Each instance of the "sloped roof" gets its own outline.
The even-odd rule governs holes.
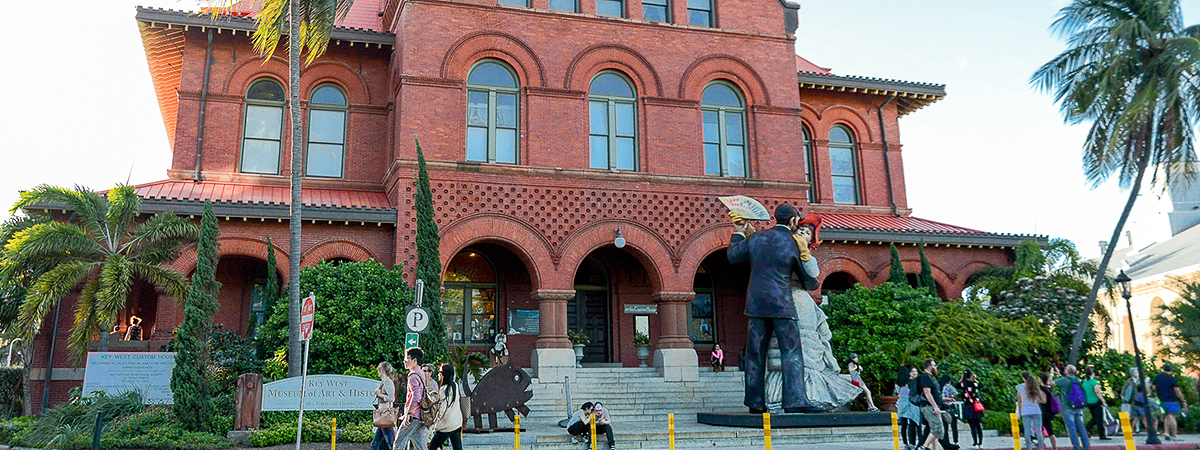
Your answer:
[[[828,73],[832,71],[828,68],[820,67],[799,55],[795,55],[796,68],[798,72]]]
[[[802,70],[798,72],[799,85],[801,89],[829,90],[834,91],[886,96],[896,95],[896,103],[901,117],[933,103],[946,96],[945,85],[865,77],[834,75],[827,70],[823,71],[807,71]]]
[[[1141,250],[1123,255],[1130,268],[1126,272],[1129,277],[1135,280],[1170,274],[1177,271],[1200,266],[1200,236],[1200,226],[1194,226],[1166,240],[1151,245]]]
[[[382,10],[382,0],[355,0],[346,16],[335,24],[340,27],[363,29],[377,31],[386,31],[382,25],[378,12]],[[240,17],[252,17],[260,8],[261,0],[241,0],[223,9],[225,13]]]
[[[222,182],[195,182],[187,180],[163,180],[134,186],[136,192],[146,200],[198,201],[211,200],[215,202],[224,202],[257,205],[291,205],[290,188],[285,185],[265,185]],[[301,203],[306,206],[385,210],[395,211],[384,191],[375,191],[302,187]]]
[[[823,224],[821,231],[821,240],[842,241],[850,243],[867,242],[916,244],[922,242],[935,245],[969,246],[1011,248],[1026,240],[1032,240],[1042,243],[1047,242],[1047,237],[1039,235],[1028,235],[992,233],[909,216],[900,216],[850,213],[826,213],[822,212]]]

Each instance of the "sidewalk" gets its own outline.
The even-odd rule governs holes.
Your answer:
[[[773,445],[774,450],[894,450],[893,440],[848,443],[793,444]],[[1194,450],[1200,448],[1200,435],[1180,435],[1178,441],[1163,441],[1162,445],[1151,446],[1144,443],[1145,435],[1134,436],[1135,447],[1140,450],[1154,449],[1173,450]],[[985,437],[983,449],[992,450],[1013,450],[1013,439],[1007,435],[997,437]],[[1090,440],[1090,450],[1125,450],[1125,444],[1123,439],[1114,437],[1112,441],[1104,441],[1094,438]],[[1072,450],[1069,438],[1059,437],[1059,450]],[[743,446],[726,448],[752,449],[761,449],[762,447]],[[960,444],[970,444],[969,434],[964,441],[960,439]],[[969,446],[963,445],[962,450],[971,450]],[[659,447],[644,447],[642,448],[659,448]]]

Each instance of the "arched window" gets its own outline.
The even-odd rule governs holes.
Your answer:
[[[706,174],[734,177],[747,177],[745,137],[745,107],[741,96],[735,87],[724,82],[715,82],[708,85],[703,92],[702,101],[703,126]]]
[[[505,64],[492,60],[485,60],[475,65],[471,70],[468,79],[467,141],[466,160],[471,161],[510,163],[515,164],[518,160],[518,90],[517,77]]]
[[[835,203],[842,204],[858,204],[859,200],[856,165],[855,144],[852,133],[845,126],[837,125],[831,128],[829,137],[830,173],[833,189],[833,195]]]
[[[245,102],[242,148],[239,171],[246,173],[279,174],[284,104],[286,97],[283,86],[271,79],[264,78],[253,82],[247,91]]]
[[[807,195],[809,203],[816,203],[818,198],[817,195],[815,179],[815,162],[812,143],[812,133],[807,125],[802,125],[803,139],[802,147],[805,166],[805,181],[810,184]]]
[[[484,255],[472,249],[468,249],[458,253],[447,266],[441,297],[447,342],[460,344],[467,343],[492,343],[496,332],[496,305],[497,281],[494,268]]]
[[[348,101],[341,89],[331,84],[323,84],[310,94],[306,167],[306,176],[333,177],[344,177],[344,165]]]
[[[693,287],[696,296],[687,306],[688,334],[693,343],[706,344],[713,344],[717,342],[716,335],[713,276],[701,265],[694,276]]]
[[[602,72],[594,78],[591,84],[589,97],[590,113],[590,167],[595,168],[618,170],[636,170],[638,157],[636,129],[637,121],[634,89],[624,77],[613,72]]]
[[[669,0],[643,0],[643,18],[647,20],[670,22],[670,4]]]

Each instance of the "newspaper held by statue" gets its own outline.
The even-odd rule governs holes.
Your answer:
[[[746,220],[771,220],[771,216],[767,209],[759,202],[753,198],[742,195],[722,197],[717,198],[732,212],[736,213]]]

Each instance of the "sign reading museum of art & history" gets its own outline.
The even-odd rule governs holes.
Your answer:
[[[373,410],[374,391],[381,384],[381,380],[341,375],[308,375],[304,407],[305,411],[326,410]],[[301,377],[292,377],[268,383],[263,385],[262,411],[298,411],[299,403]]]
[[[147,404],[171,404],[173,400],[170,381],[175,363],[175,352],[123,353],[112,352],[102,353],[94,352],[88,354],[83,387],[84,396],[90,396],[95,392],[100,391],[109,396],[117,396],[129,391],[136,391],[140,393]]]

